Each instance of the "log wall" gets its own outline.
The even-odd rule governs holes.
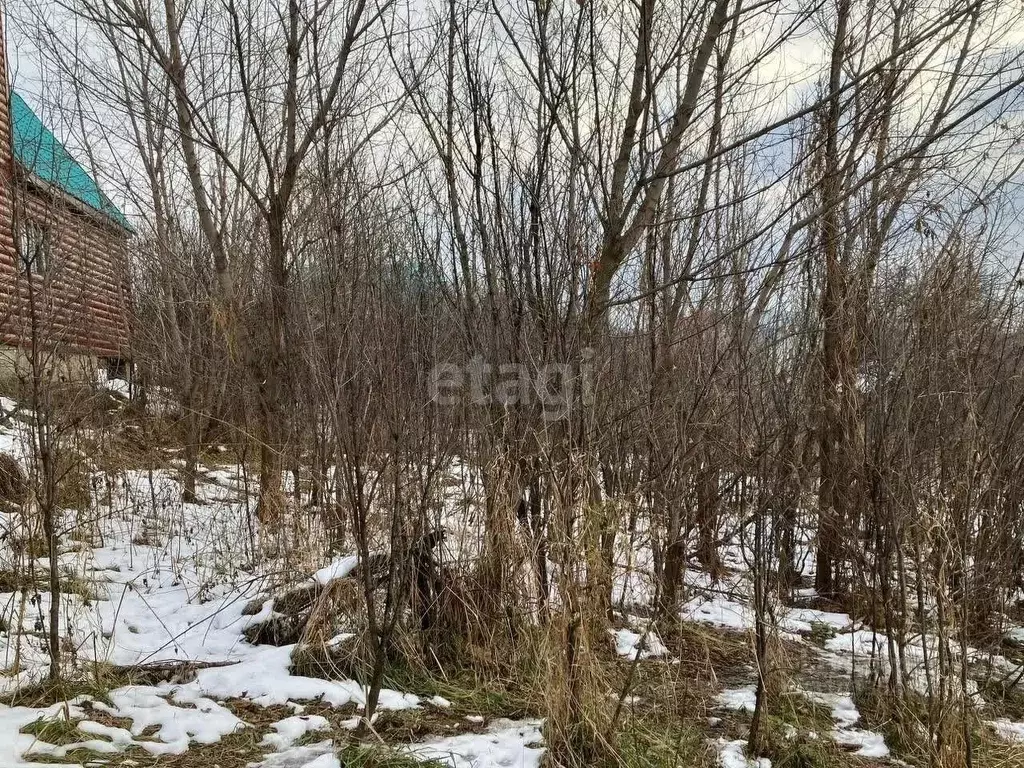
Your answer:
[[[3,44],[3,31],[0,27],[0,343],[28,347],[34,340],[47,349],[106,357],[130,357],[127,289],[127,232],[96,211],[16,167],[11,146],[9,92]],[[40,274],[28,274],[18,254],[14,228],[22,221],[30,221],[50,230],[49,266]]]
[[[10,293],[16,273],[16,255],[13,237],[13,155],[11,143],[9,90],[5,44],[5,31],[3,27],[3,13],[0,9],[0,336],[6,335],[3,331],[7,328],[13,310],[10,299]]]

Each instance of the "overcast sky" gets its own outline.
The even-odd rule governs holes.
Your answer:
[[[112,114],[108,120],[101,119],[104,107],[86,94],[74,94],[63,77],[53,74],[45,77],[40,73],[47,68],[33,42],[32,14],[30,9],[42,5],[48,11],[47,22],[66,32],[68,41],[82,40],[82,30],[51,0],[6,0],[7,17],[5,26],[11,83],[58,138],[64,142],[80,162],[93,171],[105,192],[130,216],[140,210],[125,193],[133,187],[131,147],[117,138],[124,122]],[[789,112],[818,78],[828,59],[814,24],[809,24],[751,73],[751,79],[762,83],[763,93],[759,92],[754,122],[769,122]],[[1000,10],[990,21],[990,39],[993,50],[1019,48],[1024,42],[1024,29],[999,23]],[[752,51],[779,31],[770,29],[773,24],[751,25],[741,44]],[[772,16],[774,24],[786,24],[786,15]],[[916,94],[923,104],[929,95],[926,88]],[[1006,13],[1011,13],[1016,3],[1006,3]]]
[[[60,88],[60,78],[52,77],[48,80],[44,77],[45,65],[31,34],[25,30],[25,20],[31,18],[25,0],[8,0],[5,4],[4,30],[9,70],[10,84],[37,114],[43,122],[68,149],[77,161],[93,173],[104,192],[130,217],[137,214],[139,209],[124,192],[129,186],[121,170],[122,164],[110,161],[115,152],[109,144],[116,134],[108,131],[103,137],[98,126],[89,126],[90,120],[83,123],[77,110],[68,105],[69,95],[66,88]]]

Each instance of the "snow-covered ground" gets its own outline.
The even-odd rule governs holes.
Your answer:
[[[62,625],[68,674],[89,676],[98,663],[122,666],[197,662],[193,680],[113,688],[104,701],[85,696],[43,708],[0,706],[0,768],[62,757],[81,747],[103,755],[138,747],[154,755],[179,754],[197,745],[212,744],[249,725],[223,703],[245,700],[260,706],[285,705],[297,714],[274,723],[262,742],[267,754],[262,764],[270,768],[328,768],[339,765],[331,738],[308,743],[327,723],[323,717],[303,714],[304,702],[362,709],[367,691],[354,680],[324,680],[290,673],[292,646],[249,645],[243,638],[244,629],[271,616],[274,604],[267,599],[259,613],[244,615],[246,604],[273,588],[282,558],[258,558],[251,513],[253,499],[244,497],[239,466],[203,467],[199,504],[184,504],[175,469],[95,471],[90,478],[92,493],[89,509],[68,514],[62,522],[68,546],[57,555],[56,567],[83,589],[62,596]],[[43,681],[49,668],[44,633],[50,606],[50,593],[25,589],[0,594],[0,638],[0,694],[10,694]],[[486,734],[469,734],[409,746],[410,753],[423,759],[444,757],[456,765],[535,766],[542,752],[539,721],[495,723]],[[53,745],[23,730],[37,720],[75,721],[83,740]],[[29,468],[26,424],[16,421],[0,429],[0,448]],[[350,554],[310,570],[309,579],[323,586],[350,573],[359,560]],[[413,694],[384,689],[378,710],[416,709],[423,703]],[[12,551],[1,562],[5,569],[49,570],[50,560]],[[25,527],[16,514],[0,513],[0,531],[9,542]],[[298,535],[310,552],[288,551],[290,568],[316,550],[318,543]],[[91,719],[97,712],[132,723],[128,728],[109,726]],[[4,400],[4,411],[11,412],[17,404]]]
[[[128,666],[190,661],[225,664],[199,670],[190,682],[127,686],[110,691],[110,704],[91,702],[91,707],[132,721],[131,730],[107,729],[88,720],[79,705],[70,715],[86,719],[78,728],[110,739],[54,747],[16,732],[30,721],[54,715],[55,710],[0,709],[0,745],[0,766],[19,764],[21,752],[60,757],[78,745],[103,752],[135,745],[153,753],[182,753],[192,744],[209,744],[245,725],[218,701],[243,698],[261,706],[318,700],[337,706],[364,703],[366,693],[355,681],[331,681],[290,674],[292,646],[252,646],[241,637],[246,627],[270,617],[271,603],[252,616],[242,615],[246,603],[269,585],[270,575],[241,568],[245,549],[231,544],[246,539],[244,504],[221,493],[217,486],[204,486],[204,505],[180,504],[180,487],[171,471],[127,471],[117,478],[114,489],[104,489],[93,499],[99,546],[81,547],[59,554],[58,568],[94,589],[94,595],[69,594],[63,599],[64,633],[75,650],[75,662],[84,670],[99,662]],[[0,678],[5,691],[40,681],[46,673],[47,657],[40,628],[49,611],[49,594],[0,593],[3,624],[24,630],[0,635],[0,657],[9,673]],[[418,707],[418,697],[395,691],[382,692],[381,709]],[[354,567],[355,558],[342,558],[311,575],[323,584]],[[284,740],[293,733],[298,720],[278,725]],[[44,570],[50,563],[42,558],[35,565]],[[145,730],[148,738],[136,739]]]
[[[408,753],[418,759],[446,762],[454,768],[538,768],[544,750],[539,745],[542,740],[541,722],[536,720],[517,722],[506,720],[498,720],[483,734],[465,734],[431,740],[407,747]]]
[[[289,545],[275,557],[266,557],[254,527],[252,487],[240,466],[204,466],[199,491],[202,504],[184,504],[173,460],[168,468],[92,472],[90,508],[67,514],[62,522],[65,544],[53,563],[69,583],[79,586],[62,597],[62,629],[69,673],[88,677],[99,663],[122,666],[194,661],[199,666],[185,681],[115,687],[104,702],[84,696],[44,708],[0,706],[0,768],[63,757],[79,747],[103,754],[137,748],[155,755],[174,754],[217,742],[250,725],[227,704],[239,701],[262,707],[283,706],[293,713],[272,724],[260,743],[263,768],[337,768],[337,746],[324,716],[307,713],[307,703],[361,709],[367,692],[354,680],[328,680],[291,674],[291,646],[250,645],[242,632],[273,615],[273,601],[266,600],[258,612],[245,611],[247,604],[277,587],[282,571],[305,573],[310,583],[325,585],[352,572],[359,560],[349,553],[326,563],[319,555],[325,548],[312,528],[293,532]],[[457,768],[536,768],[544,751],[541,720],[499,721],[400,747],[416,759],[444,761]],[[806,647],[835,678],[847,676],[852,664],[884,652],[885,638],[844,614],[778,604],[773,618],[782,636]],[[43,681],[49,664],[43,637],[49,610],[49,592],[16,589],[0,594],[0,695]],[[726,632],[750,633],[755,626],[742,550],[726,550],[727,573],[715,582],[698,570],[687,571],[683,619]],[[881,734],[865,729],[850,692],[809,688],[798,692],[832,712],[834,741],[863,758],[886,759],[889,751]],[[651,664],[678,663],[642,611],[625,611],[609,639],[619,656]],[[619,607],[644,606],[652,594],[650,549],[637,545],[623,555],[614,583]],[[49,558],[34,558],[14,545],[25,528],[18,516],[0,512],[0,569],[43,574],[52,566]],[[769,760],[745,756],[743,740],[708,737],[722,768],[770,768]],[[55,745],[23,730],[36,720],[75,720],[83,740]],[[450,706],[441,696],[424,700],[406,691],[384,690],[379,705],[384,711]],[[716,704],[726,712],[751,712],[755,704],[754,671],[748,684],[720,691]],[[0,429],[0,449],[28,464],[24,427],[17,420]],[[1024,724],[1001,718],[990,723],[1002,738],[1024,740]],[[929,639],[922,640],[908,652],[911,663],[922,659]],[[129,724],[123,728],[95,720],[101,715]],[[448,546],[470,546],[458,531]],[[8,413],[17,405],[6,399],[1,405]],[[359,717],[351,717],[343,727],[356,727]]]

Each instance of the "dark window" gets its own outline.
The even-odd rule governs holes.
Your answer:
[[[51,256],[51,233],[49,227],[38,222],[28,219],[19,228],[19,255],[26,270],[36,274],[44,274],[50,264]]]
[[[107,376],[111,379],[120,379],[127,380],[129,376],[129,362],[123,358],[105,358]]]

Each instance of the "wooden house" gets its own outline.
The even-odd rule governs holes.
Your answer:
[[[62,366],[67,375],[91,375],[104,363],[118,371],[130,357],[127,279],[127,244],[132,231],[124,216],[101,191],[94,178],[81,166],[20,96],[9,87],[3,30],[0,26],[0,377],[25,376],[33,360]]]

